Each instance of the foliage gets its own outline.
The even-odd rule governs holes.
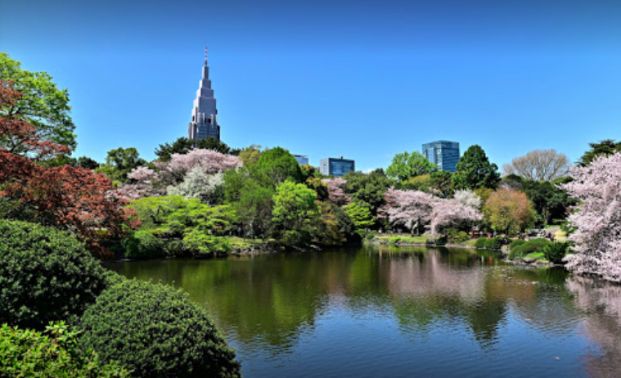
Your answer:
[[[14,328],[4,324],[0,325],[0,376],[7,377],[56,377],[60,378],[121,377],[128,377],[128,372],[116,363],[103,363],[93,351],[83,352],[78,345],[78,332],[59,322],[47,326],[43,333],[35,330]]]
[[[578,163],[578,165],[584,167],[590,164],[599,157],[604,156],[609,156],[621,152],[621,141],[617,142],[611,139],[607,139],[596,143],[590,143],[590,149],[583,154]]]
[[[20,63],[12,59],[5,53],[0,53],[0,82],[2,86],[10,83],[14,90],[20,93],[20,97],[10,103],[0,102],[0,117],[21,119],[34,126],[37,140],[52,142],[66,147],[68,152],[76,148],[76,143],[74,131],[75,127],[70,116],[69,95],[67,90],[58,89],[50,75],[44,72],[32,72],[24,70],[20,67]],[[0,149],[5,149],[17,154],[25,154],[29,149],[20,145],[21,141],[14,139],[10,141],[0,134]]]
[[[453,194],[452,173],[445,171],[435,171],[430,174],[431,184],[432,191],[437,195],[443,198],[448,198]]]
[[[453,184],[456,189],[465,189],[492,188],[496,188],[500,178],[496,164],[490,163],[487,156],[482,148],[476,144],[468,148],[458,162],[456,166],[456,171],[453,176]]]
[[[95,303],[88,308],[81,319],[80,326],[82,330],[81,344],[85,347],[95,350],[104,361],[116,360],[131,370],[132,375],[139,376],[231,377],[239,375],[239,365],[235,359],[234,352],[228,347],[203,309],[194,304],[185,293],[168,286],[135,280],[126,280],[102,292]]]
[[[96,297],[105,287],[104,270],[86,249],[83,244],[67,233],[27,222],[0,220],[0,297],[0,323],[6,322],[12,325],[41,329],[50,321],[63,320],[82,313],[86,306],[94,301]]]
[[[113,149],[107,152],[106,163],[97,168],[97,172],[103,173],[113,181],[124,182],[126,181],[129,173],[136,168],[146,164],[145,160],[139,157],[138,151],[135,147],[126,148],[118,147],[120,148]]]
[[[542,251],[545,258],[549,261],[557,264],[561,264],[569,248],[569,243],[565,242],[553,242],[543,247]]]
[[[494,250],[500,250],[502,245],[502,241],[499,237],[485,238],[487,237],[482,237],[477,239],[475,243],[475,248],[477,249]]]
[[[257,162],[261,154],[260,146],[252,145],[242,149],[239,154],[239,157],[245,167],[253,164]]]
[[[140,233],[136,232],[133,236],[126,241],[127,250],[126,257],[160,257],[164,252],[176,254],[185,251],[199,255],[203,255],[211,253],[222,253],[227,251],[226,242],[219,237],[227,234],[236,220],[236,214],[232,207],[227,205],[211,206],[195,198],[186,198],[179,196],[170,195],[158,197],[147,197],[135,200],[130,205],[141,224]],[[161,243],[154,241],[153,237],[161,239]]]
[[[345,191],[350,195],[353,200],[360,200],[370,205],[372,213],[376,214],[379,207],[384,204],[384,194],[390,186],[391,182],[381,169],[377,169],[367,174],[359,172],[350,172],[343,178],[346,180]]]
[[[447,236],[447,240],[452,243],[462,243],[469,240],[470,238],[469,234],[466,232],[452,228],[447,230],[446,234]]]
[[[243,185],[240,192],[238,201],[234,202],[234,204],[244,235],[251,237],[263,237],[267,236],[270,230],[273,204],[272,198],[274,194],[274,190],[270,187],[263,187],[253,180],[247,180],[245,185]]]
[[[100,164],[98,162],[91,158],[86,156],[82,156],[78,158],[77,158],[75,162],[75,166],[94,170],[99,167]]]
[[[367,229],[373,226],[375,222],[372,214],[370,206],[366,203],[359,200],[355,200],[344,206],[343,209],[348,217],[350,218],[354,225],[357,232],[361,234]]]
[[[278,186],[273,198],[274,206],[272,212],[272,220],[276,235],[279,236],[284,245],[291,247],[304,246],[310,243],[319,215],[319,210],[316,202],[316,192],[302,184],[299,184],[292,181],[285,181]]]
[[[533,205],[535,210],[540,216],[541,220],[544,225],[550,224],[554,219],[565,219],[570,207],[575,205],[575,201],[567,194],[567,192],[554,182],[525,181],[523,184],[523,190]]]
[[[319,221],[318,226],[312,229],[313,235],[313,240],[316,244],[324,246],[337,246],[345,244],[352,240],[352,235],[355,235],[355,225],[343,209],[330,202],[319,202]]]
[[[580,201],[577,211],[569,216],[569,221],[576,231],[568,237],[573,243],[574,254],[567,256],[567,269],[580,274],[593,274],[601,276],[605,279],[616,282],[621,282],[621,152],[610,156],[597,158],[587,166],[573,169],[571,173],[572,181],[564,185],[564,189],[572,196]]]
[[[195,228],[183,234],[183,244],[186,249],[195,253],[195,255],[203,256],[224,255],[228,253],[231,249],[231,245],[226,238],[212,235],[196,228]]]
[[[527,153],[526,155],[513,159],[511,163],[504,166],[504,171],[506,175],[515,174],[528,180],[539,181],[550,181],[567,175],[569,171],[569,161],[566,155],[557,152],[552,148],[547,150],[534,150]]]
[[[166,255],[165,244],[163,240],[154,235],[151,230],[137,230],[126,238],[123,242],[124,252],[124,257],[132,259],[142,259],[147,258],[162,257]]]
[[[427,192],[433,192],[433,185],[431,177],[431,174],[424,174],[410,177],[404,181],[401,182],[399,186],[401,188],[411,190],[415,190]]]
[[[288,179],[298,182],[302,182],[302,173],[298,163],[293,156],[287,150],[277,147],[262,152],[257,160],[256,164],[250,166],[252,176],[265,186],[271,186],[274,188],[284,181]]]
[[[210,138],[194,141],[184,137],[180,137],[171,143],[160,144],[155,151],[155,153],[159,161],[166,162],[170,160],[173,154],[186,154],[193,149],[204,149],[213,150],[225,154],[231,153],[231,148],[224,143],[214,138]]]
[[[204,202],[214,204],[222,201],[223,197],[222,185],[224,184],[223,173],[208,174],[204,172],[203,168],[199,166],[194,166],[185,176],[182,182],[175,186],[169,186],[167,189],[167,194],[172,195],[180,195],[189,198],[197,198]]]
[[[415,151],[411,153],[405,152],[399,153],[394,156],[390,165],[386,171],[387,176],[400,181],[403,181],[411,177],[428,174],[436,170],[437,168],[434,164],[428,161],[421,153]]]
[[[486,220],[494,230],[510,234],[516,234],[524,229],[531,224],[534,219],[535,213],[531,203],[523,192],[509,189],[498,189],[489,196],[483,208],[483,212]]]
[[[549,240],[541,238],[536,238],[538,239],[533,239],[519,243],[513,242],[510,246],[509,258],[514,259],[524,257],[529,254],[535,252],[543,252],[547,245],[553,244]]]

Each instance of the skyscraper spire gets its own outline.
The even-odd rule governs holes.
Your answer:
[[[205,47],[205,57],[202,69],[202,75],[194,102],[191,119],[188,129],[188,137],[192,140],[200,140],[209,138],[213,138],[220,141],[220,127],[217,122],[217,114],[216,101],[209,77],[209,70],[207,56],[208,51]]]

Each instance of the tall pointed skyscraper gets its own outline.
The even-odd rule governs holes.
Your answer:
[[[213,138],[220,141],[220,127],[217,121],[217,114],[216,101],[209,77],[209,70],[207,56],[207,49],[205,49],[205,58],[202,69],[202,75],[196,97],[194,101],[191,120],[188,130],[189,140],[200,140],[209,138]]]

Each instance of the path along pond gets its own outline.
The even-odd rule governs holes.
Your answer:
[[[358,249],[325,251],[320,253],[276,254],[206,260],[159,260],[110,263],[108,267],[128,277],[171,283],[186,290],[194,301],[205,307],[238,355],[244,377],[411,377],[415,376],[462,377],[495,376],[524,377],[542,376],[571,377],[594,376],[621,377],[621,287],[570,275],[561,269],[533,269],[506,265],[494,257],[465,250],[412,248],[363,247]]]

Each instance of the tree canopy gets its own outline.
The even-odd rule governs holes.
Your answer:
[[[427,160],[421,153],[415,151],[410,153],[406,152],[399,153],[394,156],[390,165],[386,171],[387,176],[402,181],[408,179],[409,177],[422,175],[431,173],[437,169],[435,165]]]
[[[500,176],[498,172],[498,168],[496,164],[490,162],[484,150],[479,145],[473,145],[468,148],[457,164],[456,171],[453,176],[453,182],[455,189],[467,189],[490,188],[495,188],[500,180]]]
[[[30,124],[35,128],[38,140],[53,142],[67,147],[70,153],[76,146],[76,137],[74,133],[75,127],[70,115],[69,95],[67,90],[58,88],[48,73],[42,72],[33,72],[22,69],[20,63],[12,59],[5,53],[0,53],[0,81],[11,85],[13,89],[21,94],[15,100],[0,109],[0,115],[26,120]],[[10,140],[0,137],[0,146],[15,153],[25,153],[20,145],[7,146],[16,140]]]
[[[578,165],[582,166],[586,166],[588,165],[599,156],[608,156],[621,151],[621,141],[617,142],[611,139],[607,139],[596,143],[589,143],[590,149],[583,154],[578,163]]]
[[[570,167],[569,161],[566,155],[557,152],[553,149],[535,150],[529,152],[525,155],[513,159],[511,163],[504,166],[504,171],[506,175],[514,174],[530,180],[541,181],[550,181],[567,175]]]

